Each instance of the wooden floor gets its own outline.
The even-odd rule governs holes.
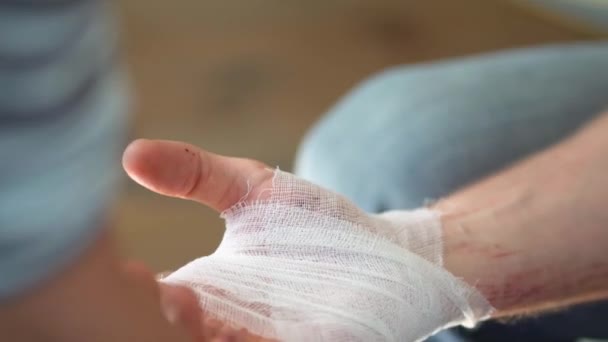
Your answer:
[[[543,19],[503,0],[338,0],[324,1],[302,0],[119,0],[119,10],[123,13],[124,43],[137,97],[134,137],[163,138],[190,141],[215,152],[261,159],[267,163],[289,169],[300,137],[312,123],[352,86],[370,74],[391,65],[412,63],[514,47],[520,47],[551,42],[562,42],[591,38],[586,32]],[[222,224],[216,213],[192,203],[162,198],[129,184],[118,208],[118,228],[128,254],[149,262],[156,270],[172,269],[193,258],[212,252],[222,235]]]

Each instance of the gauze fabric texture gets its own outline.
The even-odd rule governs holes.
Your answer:
[[[220,246],[212,255],[195,260],[165,278],[164,282],[185,285],[195,290],[201,305],[210,315],[237,328],[245,328],[256,335],[281,341],[418,341],[444,328],[461,324],[471,326],[490,315],[493,309],[479,292],[456,277],[442,267],[442,246],[439,213],[426,209],[387,212],[379,215],[368,215],[343,197],[277,169],[270,189],[257,198],[246,198],[222,214],[226,221],[226,231]]]

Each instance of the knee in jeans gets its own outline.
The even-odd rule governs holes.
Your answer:
[[[380,208],[380,197],[390,181],[386,171],[394,170],[390,150],[380,151],[387,134],[391,134],[389,126],[396,120],[403,120],[403,113],[399,112],[399,102],[408,100],[402,96],[396,96],[395,89],[404,89],[401,84],[398,88],[396,83],[403,83],[401,70],[388,70],[374,75],[363,82],[348,94],[317,123],[307,134],[300,145],[296,159],[295,171],[299,176],[344,195],[366,210],[374,211]],[[409,146],[402,146],[398,148],[402,151]]]

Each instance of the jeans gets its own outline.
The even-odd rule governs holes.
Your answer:
[[[608,42],[593,42],[515,50],[425,64],[395,67],[374,76],[355,88],[312,128],[301,144],[294,171],[302,177],[347,196],[366,211],[376,212],[393,209],[408,209],[423,205],[425,200],[439,198],[561,140],[608,107]],[[429,341],[573,341],[580,337],[608,339],[608,302],[577,306],[564,311],[505,325],[493,322],[483,324],[473,332],[458,329],[438,334]]]

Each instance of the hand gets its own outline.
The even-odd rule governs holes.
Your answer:
[[[250,335],[245,331],[234,330],[227,326],[216,320],[207,318],[199,305],[196,297],[192,290],[184,286],[170,284],[166,284],[157,282],[152,272],[145,264],[138,262],[130,262],[124,265],[123,271],[133,282],[138,283],[139,288],[153,293],[155,297],[159,298],[161,308],[167,320],[174,325],[177,325],[186,330],[194,342],[254,342],[258,341],[255,337]]]
[[[238,201],[247,190],[247,179],[252,187],[251,194],[257,194],[258,190],[270,184],[272,173],[264,164],[251,160],[224,157],[205,152],[196,147],[183,143],[176,142],[139,140],[132,143],[126,150],[123,157],[123,166],[130,177],[140,184],[154,191],[164,195],[197,201],[218,211],[223,211]],[[241,331],[236,332],[215,319],[206,319],[196,297],[190,288],[178,285],[159,283],[158,288],[163,310],[170,321],[183,326],[199,341],[202,337],[206,341],[214,337],[221,341],[220,336],[228,341],[250,342],[263,341],[260,337]],[[152,273],[143,264],[131,264],[126,267],[127,271],[149,285],[149,280],[153,278]]]
[[[489,315],[491,307],[476,290],[456,278],[442,267],[441,231],[438,217],[428,210],[370,215],[361,211],[344,198],[287,174],[273,171],[262,164],[251,160],[219,156],[183,143],[139,140],[133,143],[125,153],[123,164],[131,177],[140,184],[162,194],[197,201],[224,213],[227,223],[227,232],[221,245],[212,256],[196,260],[170,276],[167,282],[187,285],[195,290],[203,307],[212,315],[239,327],[245,327],[270,339],[338,340],[361,341],[381,340],[412,341],[421,339],[442,328],[464,323],[470,324]]]

